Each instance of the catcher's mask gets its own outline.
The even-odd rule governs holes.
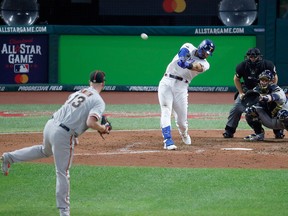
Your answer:
[[[255,65],[260,61],[264,58],[263,57],[259,49],[257,48],[252,48],[248,50],[245,57],[244,57],[250,65],[254,66]]]
[[[258,76],[259,80],[259,85],[262,91],[267,89],[270,83],[273,81],[274,77],[273,73],[269,70],[266,70],[264,71]]]

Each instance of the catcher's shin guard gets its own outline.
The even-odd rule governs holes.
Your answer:
[[[248,124],[253,130],[254,128],[255,133],[258,134],[263,133],[264,131],[263,126],[262,128],[262,124],[259,118],[258,117],[254,117],[250,115],[248,115],[246,113],[245,117]]]

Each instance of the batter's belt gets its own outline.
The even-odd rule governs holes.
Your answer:
[[[184,80],[184,78],[171,74],[164,73],[166,74],[164,75],[174,79],[181,81],[185,81],[183,82],[188,83],[188,80]]]

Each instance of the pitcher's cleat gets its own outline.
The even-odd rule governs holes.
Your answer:
[[[3,175],[7,176],[9,173],[10,164],[5,158],[5,154],[3,154],[1,158],[2,164],[1,163],[1,168]]]

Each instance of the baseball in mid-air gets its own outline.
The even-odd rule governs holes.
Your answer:
[[[145,33],[141,33],[141,37],[143,40],[147,40],[148,39],[148,35]]]

